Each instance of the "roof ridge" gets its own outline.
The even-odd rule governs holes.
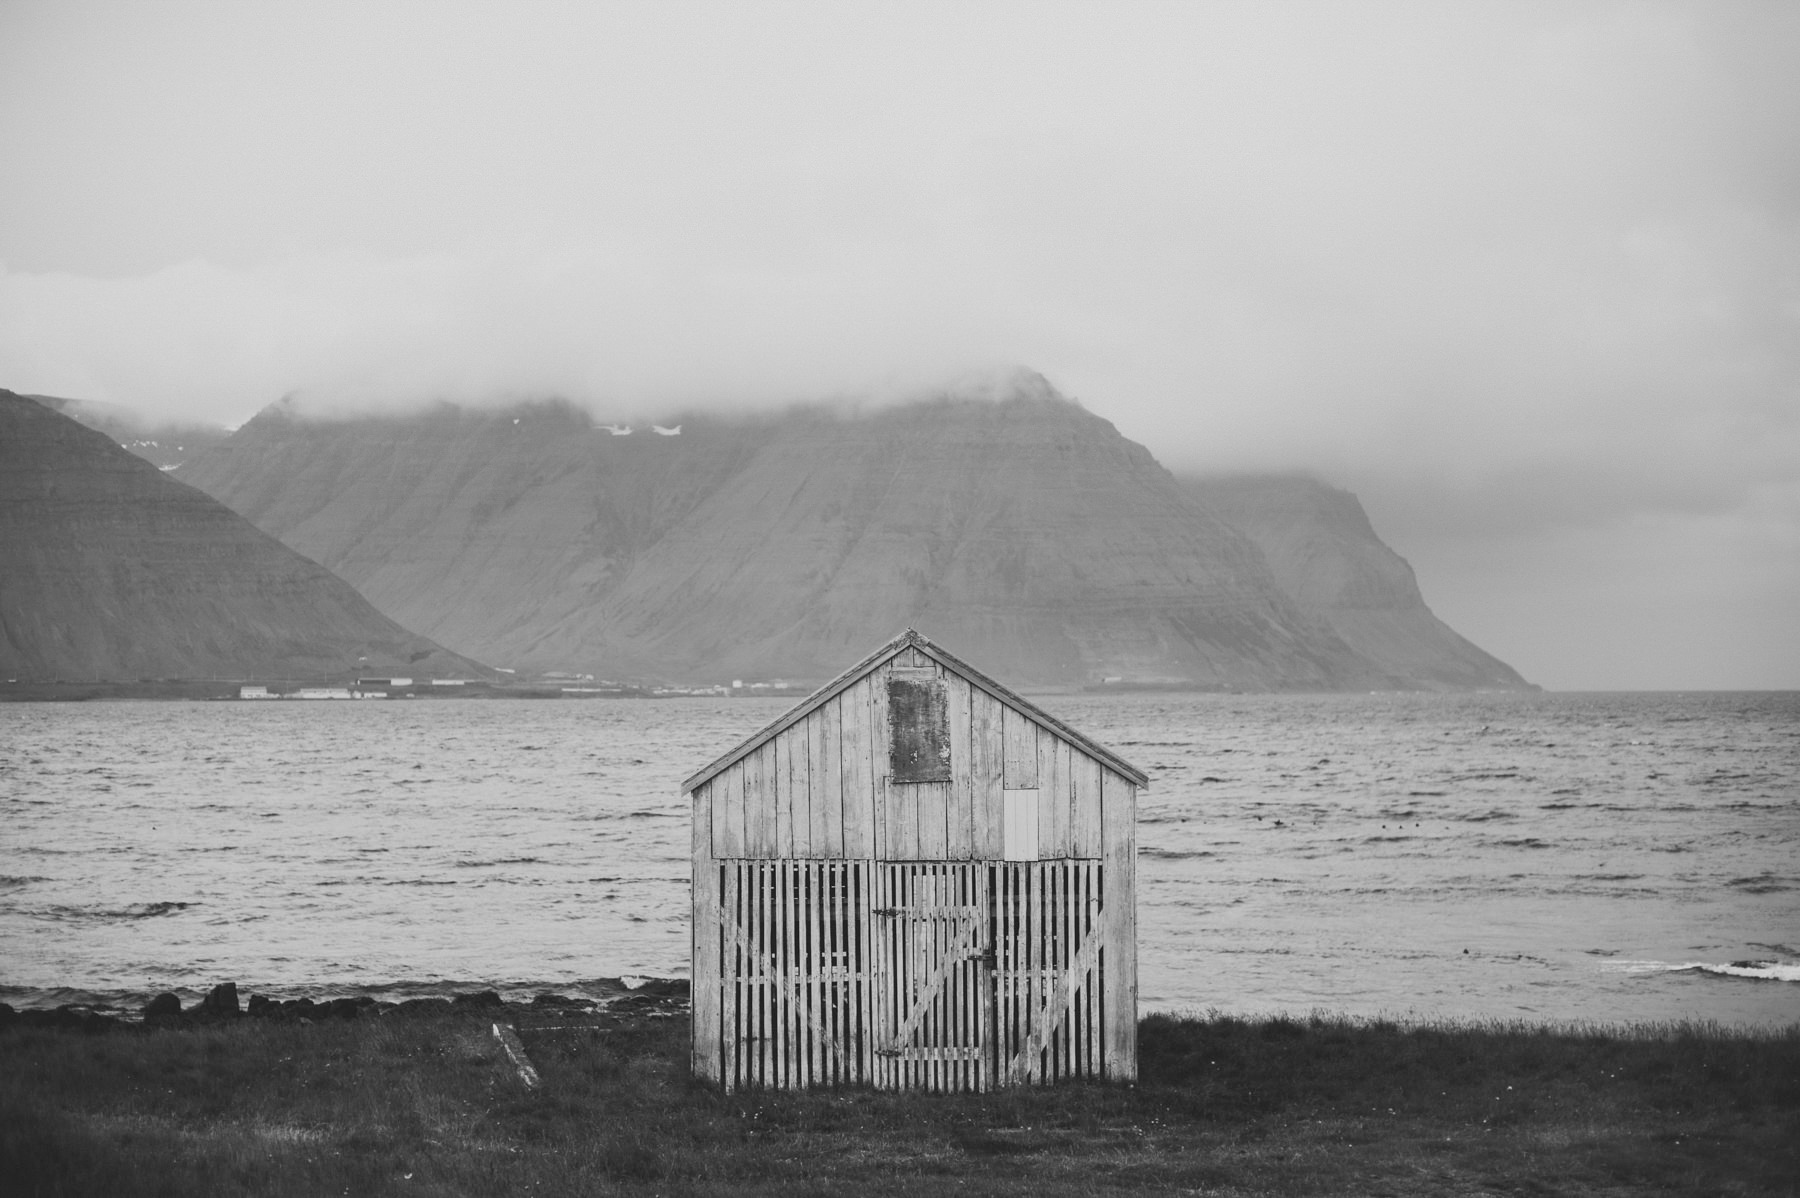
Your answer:
[[[1142,788],[1148,788],[1148,776],[1123,758],[937,644],[916,629],[909,626],[805,697],[791,708],[688,777],[681,785],[683,795],[726,769],[836,696],[880,663],[907,648],[920,649],[939,664],[1027,718],[1045,725]]]

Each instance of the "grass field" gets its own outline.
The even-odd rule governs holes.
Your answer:
[[[686,1016],[535,1020],[508,1007],[543,1084],[528,1090],[502,1056],[491,1027],[495,1014],[300,1023],[246,1018],[197,1028],[88,1034],[16,1026],[0,1035],[0,1195],[442,1195],[725,1194],[1062,1195],[1119,1193],[1399,1195],[1796,1194],[1800,1186],[1800,1028],[1754,1037],[1696,1025],[1575,1031],[1500,1024],[1411,1027],[1364,1021],[1153,1017],[1143,1021],[1139,1085],[1073,1085],[958,1097],[856,1091],[724,1095],[689,1078]]]

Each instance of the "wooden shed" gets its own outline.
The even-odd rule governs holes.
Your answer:
[[[695,1072],[729,1088],[861,1083],[883,1088],[970,1090],[1071,1077],[1136,1078],[1135,809],[1147,776],[1124,760],[909,629],[683,783],[693,802],[693,1059]]]

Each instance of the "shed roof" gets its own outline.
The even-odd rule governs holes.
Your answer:
[[[689,793],[808,715],[888,659],[907,648],[913,648],[1022,715],[1045,726],[1141,788],[1148,788],[1147,775],[1109,750],[940,647],[910,627],[807,697],[794,707],[685,780],[680,792]]]

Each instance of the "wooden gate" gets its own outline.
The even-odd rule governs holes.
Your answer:
[[[874,1084],[879,1088],[947,1090],[985,1090],[993,1085],[993,929],[990,917],[988,865],[969,863],[885,863],[878,866],[874,967],[877,1038]]]
[[[733,860],[718,863],[718,1004],[722,1078],[727,1089],[857,1083],[897,1089],[968,1090],[1078,1076],[1101,1077],[1104,1070],[1104,957],[1100,947],[1101,864],[1090,859],[1018,862],[916,862]]]

